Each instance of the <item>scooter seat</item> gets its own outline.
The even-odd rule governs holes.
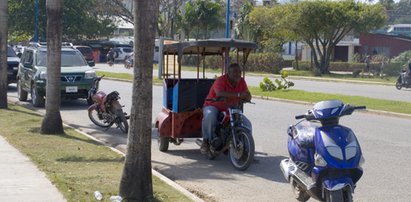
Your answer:
[[[314,127],[308,122],[309,125],[302,126],[300,125],[296,127],[296,134],[294,137],[295,140],[297,144],[303,147],[314,147],[314,141],[315,127]]]

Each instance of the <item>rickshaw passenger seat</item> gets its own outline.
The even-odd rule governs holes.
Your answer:
[[[180,79],[176,85],[175,85],[173,90],[172,111],[177,112],[193,111],[194,110],[202,107],[205,99],[215,79]]]
[[[173,79],[165,79],[164,83],[163,92],[163,106],[171,110],[172,109],[173,91],[174,86],[173,83]]]

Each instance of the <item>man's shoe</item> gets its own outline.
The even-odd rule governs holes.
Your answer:
[[[209,146],[210,148],[210,146],[207,140],[203,140],[202,144],[200,148],[201,153],[203,154],[207,154],[210,150]]]

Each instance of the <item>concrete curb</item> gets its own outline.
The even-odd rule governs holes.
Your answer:
[[[152,174],[154,175],[163,181],[167,184],[171,186],[183,194],[187,197],[196,202],[201,202],[205,201],[203,200],[178,184],[175,182],[171,180],[157,171],[153,169],[152,170]],[[125,157],[125,153],[113,147],[109,146],[108,146],[103,142],[88,134],[78,129],[74,128],[69,125],[64,123],[64,125],[73,129],[77,132],[97,142],[108,147],[115,152]]]

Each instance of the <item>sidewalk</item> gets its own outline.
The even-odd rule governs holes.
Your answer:
[[[61,193],[57,189],[48,179],[45,174],[38,169],[29,159],[12,146],[0,135],[0,201],[21,202],[61,202],[66,201]]]

